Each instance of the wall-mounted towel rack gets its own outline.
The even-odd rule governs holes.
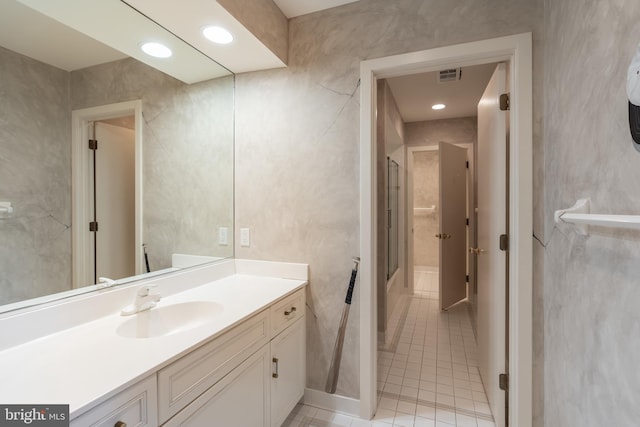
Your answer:
[[[578,200],[573,207],[555,211],[554,218],[556,223],[571,223],[575,225],[578,233],[582,235],[587,235],[588,231],[587,226],[590,225],[615,228],[640,229],[640,215],[622,215],[590,214],[590,198]]]
[[[11,202],[0,201],[0,213],[10,214],[13,213],[13,208]]]
[[[414,215],[419,215],[417,216],[425,215],[433,213],[435,213],[436,209],[436,205],[432,205],[431,207],[423,208],[414,208]]]

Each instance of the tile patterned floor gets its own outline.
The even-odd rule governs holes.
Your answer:
[[[289,427],[397,427],[495,427],[479,373],[477,350],[466,303],[460,303],[446,312],[441,312],[438,307],[438,271],[415,271],[415,294],[407,300],[409,305],[395,345],[378,352],[378,409],[373,420],[364,420],[304,405],[298,405],[282,426]]]

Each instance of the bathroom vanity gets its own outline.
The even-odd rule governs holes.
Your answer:
[[[70,404],[71,426],[197,426],[210,425],[239,426],[280,426],[303,395],[305,383],[305,289],[308,278],[306,265],[233,260],[228,260],[221,263],[205,266],[89,296],[0,319],[0,336],[9,342],[0,353],[0,401],[4,403]],[[152,282],[158,286],[153,290],[162,296],[156,307],[130,316],[120,316],[120,310],[132,302],[137,289]],[[22,324],[25,337],[7,331]],[[38,323],[43,324],[44,335],[35,337]]]

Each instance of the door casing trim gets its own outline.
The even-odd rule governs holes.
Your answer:
[[[509,281],[510,285],[509,306],[509,357],[510,363],[509,424],[521,427],[530,427],[532,423],[532,249],[533,168],[532,163],[533,141],[532,60],[532,33],[524,33],[515,35],[443,47],[381,58],[362,61],[360,68],[361,89],[360,100],[360,265],[360,416],[369,420],[376,411],[377,366],[377,301],[375,277],[376,243],[376,166],[375,142],[376,138],[376,79],[437,70],[443,67],[476,65],[485,63],[507,61],[510,68],[511,113],[510,122],[511,131],[509,208],[510,238]]]
[[[82,201],[87,200],[89,193],[89,162],[86,145],[89,138],[87,124],[92,121],[133,115],[135,120],[135,234],[135,272],[140,275],[143,271],[142,238],[143,215],[142,196],[142,137],[143,133],[142,124],[142,100],[124,102],[76,110],[72,111],[72,288],[78,288],[92,283],[85,283],[88,276],[87,267],[87,256],[94,252],[88,248],[88,240],[89,206]]]

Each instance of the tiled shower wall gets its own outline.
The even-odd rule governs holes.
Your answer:
[[[627,122],[626,70],[640,40],[640,2],[633,0],[586,2],[578,0],[545,0],[546,41],[545,56],[545,233],[536,235],[544,245],[544,313],[545,427],[574,426],[588,427],[611,426],[637,426],[639,421],[640,371],[637,366],[640,347],[640,322],[638,314],[640,303],[640,233],[594,227],[586,237],[553,223],[553,210],[569,207],[579,198],[591,197],[593,213],[634,214],[640,213],[640,153],[633,148]]]
[[[308,298],[311,314],[308,318],[307,386],[320,391],[324,386],[353,256],[359,254],[359,67],[362,60],[459,43],[532,31],[534,39],[534,144],[536,173],[540,174],[541,144],[543,1],[517,0],[483,0],[470,2],[431,0],[363,0],[341,7],[292,19],[289,23],[289,68],[237,75],[236,100],[236,225],[252,228],[252,247],[238,249],[235,256],[269,260],[286,260],[309,263],[311,282]],[[359,296],[356,292],[349,319],[337,394],[359,398]],[[536,209],[540,208],[541,184],[538,180],[536,190]],[[536,388],[541,386],[542,372],[536,373]]]
[[[412,265],[417,266],[437,268],[439,264],[439,242],[434,235],[439,232],[439,154],[438,150],[414,152],[413,157],[413,196],[414,208],[429,208],[434,205],[436,209],[433,213],[419,214],[413,214],[413,228],[414,246]]]

